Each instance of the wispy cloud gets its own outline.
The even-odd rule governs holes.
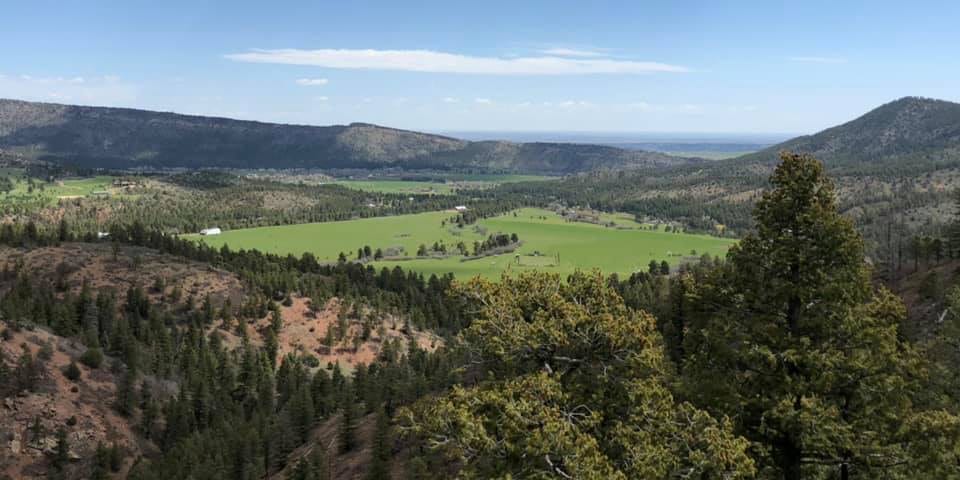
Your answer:
[[[558,103],[557,105],[562,108],[588,107],[593,105],[591,103],[586,101],[580,100],[568,100]]]
[[[789,57],[789,61],[804,63],[833,64],[840,64],[847,63],[847,59],[840,57],[807,56],[797,56],[793,57]]]
[[[597,58],[610,56],[606,51],[598,49],[568,48],[558,47],[540,50],[540,53],[550,56],[565,57]]]
[[[487,98],[476,98],[475,97],[474,102],[478,104],[482,104],[487,105],[492,103],[492,100],[491,100]]]
[[[296,80],[296,84],[302,86],[322,86],[328,84],[328,79],[324,78],[302,78]]]
[[[315,99],[313,100],[320,102],[325,102],[329,100],[329,97],[325,96],[317,96],[312,98]]]
[[[49,85],[62,84],[82,84],[86,82],[85,78],[80,76],[74,77],[36,77],[29,75],[23,74],[18,77],[21,81],[34,83],[37,84]],[[108,80],[105,76],[103,79]]]
[[[136,99],[138,90],[135,86],[122,81],[119,77],[110,75],[89,77],[73,76],[36,76],[28,74],[9,75],[0,75],[0,91],[3,96],[27,100],[69,102],[105,105],[125,105]]]
[[[459,99],[454,97],[445,97],[441,100],[445,103],[451,104],[455,103],[459,103]]]
[[[255,63],[307,65],[339,69],[356,69],[489,75],[565,75],[678,73],[691,71],[686,67],[664,63],[598,58],[568,58],[555,55],[509,58],[473,56],[427,50],[321,49],[314,50],[292,49],[271,50],[255,49],[247,52],[224,55],[229,60]]]
[[[706,112],[706,107],[703,105],[686,103],[684,104],[653,104],[641,101],[623,104],[620,109],[627,111],[654,112],[672,114],[701,114]]]

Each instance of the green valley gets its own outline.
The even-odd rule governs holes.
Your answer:
[[[706,254],[723,256],[734,240],[701,235],[669,232],[635,222],[625,216],[607,215],[602,221],[616,223],[615,227],[570,221],[549,210],[525,208],[459,228],[449,221],[457,215],[453,212],[436,212],[345,221],[240,229],[213,236],[190,236],[217,247],[227,244],[231,249],[257,249],[264,252],[299,255],[309,251],[322,261],[336,261],[341,251],[351,260],[356,258],[358,248],[369,246],[373,249],[402,251],[410,259],[376,261],[375,266],[400,266],[427,274],[452,272],[459,277],[483,276],[496,279],[503,271],[543,270],[565,274],[578,270],[598,268],[607,273],[627,274],[646,269],[650,261],[666,261],[674,266],[688,259]],[[455,245],[461,241],[468,246],[495,233],[518,234],[522,244],[513,252],[468,260],[458,255],[416,257],[420,245],[444,244],[452,254],[456,252]]]

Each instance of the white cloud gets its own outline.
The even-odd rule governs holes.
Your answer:
[[[668,114],[702,114],[706,112],[705,106],[696,104],[653,104],[642,101],[623,104],[620,109],[627,111],[654,112]]]
[[[589,102],[581,100],[578,101],[574,100],[567,100],[556,104],[560,107],[563,108],[586,107],[593,105]]]
[[[445,103],[451,104],[455,103],[459,103],[459,99],[454,97],[446,97],[441,100]]]
[[[662,109],[659,107],[657,107],[646,102],[634,102],[624,105],[629,110],[635,110],[647,112],[652,111],[656,111]]]
[[[795,57],[789,57],[789,61],[804,63],[833,64],[840,64],[847,63],[847,59],[840,57],[832,57],[810,56],[797,56]]]
[[[322,102],[325,102],[329,100],[329,97],[325,96],[317,96],[312,98],[316,101]]]
[[[487,98],[475,98],[474,101],[475,103],[480,104],[491,104],[492,102],[493,101]]]
[[[322,86],[328,84],[328,79],[324,78],[302,78],[296,80],[296,84],[302,86]]]
[[[83,84],[86,80],[82,77],[36,77],[24,74],[19,76],[19,80],[39,84],[53,85],[58,84]]]
[[[604,51],[595,49],[554,48],[547,48],[549,49],[540,50],[540,53],[550,56],[567,57],[595,58],[602,57],[606,57],[610,56]]]
[[[676,73],[691,71],[686,67],[662,63],[596,58],[566,58],[554,55],[515,58],[481,57],[425,50],[321,49],[314,50],[288,49],[267,50],[257,49],[245,53],[227,54],[226,58],[237,61],[257,63],[303,65],[340,69],[356,69],[491,75],[564,75]]]
[[[40,77],[27,74],[0,76],[0,96],[35,101],[50,101],[115,106],[128,105],[137,99],[138,87],[122,81],[119,77],[113,76],[92,77],[72,76],[62,76]]]

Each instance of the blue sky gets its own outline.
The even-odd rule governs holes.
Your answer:
[[[900,96],[917,95],[960,101],[960,2],[812,1],[782,3],[774,1],[582,1],[271,1],[99,1],[73,2],[35,0],[4,3],[4,27],[0,32],[0,97],[69,103],[132,107],[270,121],[324,125],[360,121],[421,130],[713,132],[812,132],[839,123]]]

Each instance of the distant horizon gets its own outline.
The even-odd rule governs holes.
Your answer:
[[[714,131],[697,132],[693,131],[639,131],[617,130],[430,130],[429,133],[469,140],[492,140],[497,138],[483,138],[488,137],[506,136],[511,138],[500,138],[504,140],[512,140],[516,138],[532,138],[524,141],[546,141],[572,143],[582,143],[588,140],[595,143],[615,144],[620,143],[756,143],[775,144],[795,137],[812,134],[816,132],[767,132],[733,131],[724,132]]]
[[[722,140],[737,143],[741,141],[756,141],[758,137],[767,137],[760,140],[781,138],[777,142],[803,135],[807,135],[815,132],[802,133],[751,131],[667,131],[641,130],[549,130],[519,129],[515,130],[479,129],[422,129],[401,127],[362,120],[353,120],[348,122],[323,124],[281,122],[252,118],[244,118],[196,113],[159,108],[146,108],[134,106],[115,105],[104,105],[92,103],[75,103],[60,101],[48,101],[9,97],[0,94],[0,100],[92,108],[107,108],[135,110],[178,115],[226,119],[230,120],[312,127],[324,127],[355,124],[368,124],[388,128],[414,131],[469,140],[476,140],[485,135],[506,135],[512,137],[528,136],[541,137],[557,136],[612,137],[630,136],[635,138],[616,141],[610,140],[600,143],[631,143],[639,141],[646,142],[673,142]],[[564,140],[555,140],[559,142],[582,143],[582,141]],[[492,140],[496,138],[481,138],[485,140]],[[508,137],[500,140],[510,140]]]
[[[170,1],[157,3],[106,0],[95,2],[10,2],[3,11],[9,20],[0,34],[0,96],[38,101],[123,107],[299,125],[345,124],[357,121],[416,131],[512,131],[745,132],[749,133],[814,132],[845,122],[882,104],[907,95],[959,101],[960,93],[946,79],[960,77],[955,48],[960,39],[954,20],[960,16],[960,3],[910,4],[856,0],[821,5],[816,2],[739,2],[728,4],[695,0],[678,7],[674,2],[521,2],[498,0],[453,5],[435,0],[407,3],[376,1],[362,5],[294,0],[281,8],[262,2],[233,3]]]

